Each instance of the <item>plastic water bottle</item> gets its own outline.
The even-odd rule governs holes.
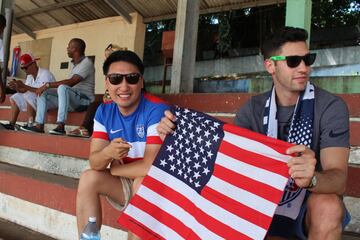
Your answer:
[[[87,224],[84,229],[82,233],[81,232],[80,240],[100,240],[100,232],[98,227],[97,226],[96,221],[96,217],[89,217],[88,223]]]

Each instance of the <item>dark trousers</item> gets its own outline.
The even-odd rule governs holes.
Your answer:
[[[94,101],[88,106],[85,117],[83,121],[82,126],[86,128],[91,136],[93,132],[94,119],[96,111],[98,107],[102,102],[103,101]]]

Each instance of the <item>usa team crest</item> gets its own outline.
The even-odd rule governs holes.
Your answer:
[[[143,138],[145,135],[144,125],[143,124],[140,124],[136,125],[136,130],[138,137]]]
[[[295,199],[301,192],[302,188],[298,187],[295,182],[292,178],[290,178],[285,188],[285,190],[281,200],[279,204],[280,206],[288,203]]]

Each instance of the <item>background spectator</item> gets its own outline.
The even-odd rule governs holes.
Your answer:
[[[86,109],[94,99],[94,85],[95,71],[93,63],[88,57],[85,57],[85,53],[86,43],[81,39],[75,38],[69,41],[67,49],[68,56],[72,59],[73,67],[69,75],[69,78],[64,80],[48,83],[37,90],[38,98],[38,106],[36,116],[36,125],[31,127],[23,127],[22,130],[41,133],[44,132],[45,113],[49,109],[48,102],[54,104],[58,107],[57,122],[57,127],[54,129],[49,131],[50,134],[61,135],[65,134],[65,124],[67,117],[68,111],[82,111]]]
[[[83,137],[87,138],[91,136],[93,132],[94,120],[96,110],[101,103],[111,101],[110,94],[109,96],[108,90],[106,90],[103,97],[102,101],[95,101],[90,104],[86,112],[86,114],[82,123],[79,128],[77,128],[67,133],[68,136],[79,137]],[[113,44],[109,44],[107,48],[105,50],[105,60],[112,52],[120,50],[127,50],[127,48],[122,48],[118,46]]]
[[[43,86],[47,83],[56,81],[53,74],[46,69],[39,68],[36,62],[37,59],[30,54],[23,54],[20,59],[20,66],[22,70],[27,74],[26,78],[25,83],[20,80],[13,80],[9,82],[9,87],[17,92],[10,97],[11,109],[12,115],[9,124],[2,124],[4,128],[11,130],[15,130],[16,124],[17,119],[20,111],[28,113],[29,118],[27,123],[32,123],[35,117],[35,113],[37,108],[37,97],[36,92],[38,88]]]

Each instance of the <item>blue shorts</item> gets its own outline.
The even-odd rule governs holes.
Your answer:
[[[275,215],[271,224],[267,235],[270,236],[275,236],[282,237],[287,239],[295,237],[302,240],[306,240],[307,239],[305,227],[305,217],[307,209],[306,201],[304,201],[300,210],[299,215],[296,220],[293,220],[289,218],[283,216],[277,215]],[[343,229],[344,229],[346,225],[350,222],[351,218],[350,214],[345,207],[345,215],[342,222]]]

